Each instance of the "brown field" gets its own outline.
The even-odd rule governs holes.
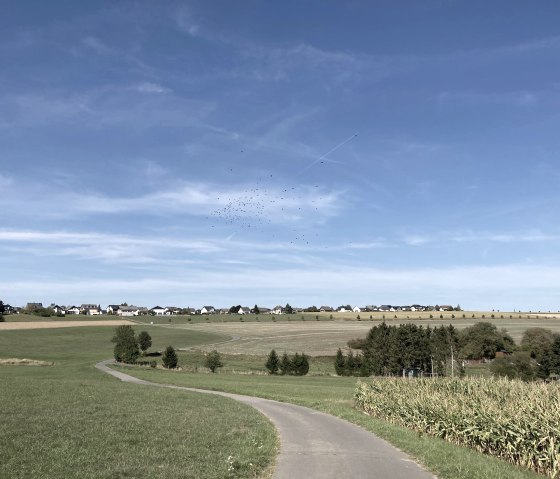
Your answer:
[[[193,324],[167,325],[161,327],[182,328],[224,334],[232,337],[230,341],[204,347],[208,350],[213,349],[232,354],[238,353],[260,355],[268,354],[272,348],[280,352],[304,352],[311,356],[334,355],[339,347],[343,349],[350,338],[365,337],[370,328],[381,322],[373,320],[351,320],[313,321],[308,319],[304,321],[294,319],[290,321],[266,322],[233,322],[229,323],[213,322]],[[459,330],[479,322],[486,321],[493,323],[499,328],[505,328],[518,344],[526,328],[541,327],[560,333],[560,318],[511,319],[506,319],[422,319],[386,319],[387,324],[394,325],[410,323],[431,327],[452,324]]]
[[[40,320],[42,321],[8,322],[0,322],[0,331],[5,330],[44,329],[74,327],[97,326],[117,326],[130,324],[131,325],[136,324],[127,320],[115,320],[93,321],[85,320],[75,321],[64,321],[60,320],[54,321],[48,321]]]

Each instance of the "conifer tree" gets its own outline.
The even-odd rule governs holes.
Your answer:
[[[269,372],[269,374],[273,375],[278,373],[280,361],[277,354],[275,350],[273,349],[269,354],[268,358],[265,365]]]
[[[169,369],[173,369],[177,367],[178,361],[177,355],[173,347],[169,345],[166,349],[162,358],[163,364],[165,368]]]
[[[336,374],[340,376],[344,375],[344,373],[346,365],[346,361],[343,353],[341,349],[339,348],[336,355],[334,367],[335,367]]]
[[[285,351],[281,359],[279,367],[282,375],[286,375],[291,374],[292,370],[292,362],[287,353]]]

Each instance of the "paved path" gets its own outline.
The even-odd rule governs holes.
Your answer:
[[[97,368],[124,381],[141,385],[163,387],[225,396],[245,403],[259,410],[273,422],[279,433],[281,445],[273,479],[335,479],[350,478],[363,479],[367,478],[386,479],[434,479],[433,475],[422,469],[407,456],[383,440],[357,426],[338,418],[300,406],[255,397],[154,383],[136,378],[119,371],[112,370],[107,366],[113,360],[109,360],[96,364]]]

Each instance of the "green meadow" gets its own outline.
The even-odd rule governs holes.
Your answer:
[[[271,471],[278,447],[276,433],[271,423],[250,407],[226,398],[210,395],[137,386],[121,382],[95,369],[94,363],[112,356],[111,338],[115,328],[101,327],[0,331],[0,358],[27,358],[54,362],[53,366],[0,366],[1,429],[0,440],[0,477],[5,478],[191,478],[262,477]],[[224,339],[210,333],[142,327],[152,335],[155,349],[162,349],[169,344],[186,347]]]

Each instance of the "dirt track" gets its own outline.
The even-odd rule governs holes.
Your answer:
[[[4,322],[0,323],[0,331],[5,330],[43,329],[62,328],[69,327],[102,326],[106,326],[133,325],[133,322],[126,320],[89,321],[85,320],[81,321],[48,321],[26,322]]]

